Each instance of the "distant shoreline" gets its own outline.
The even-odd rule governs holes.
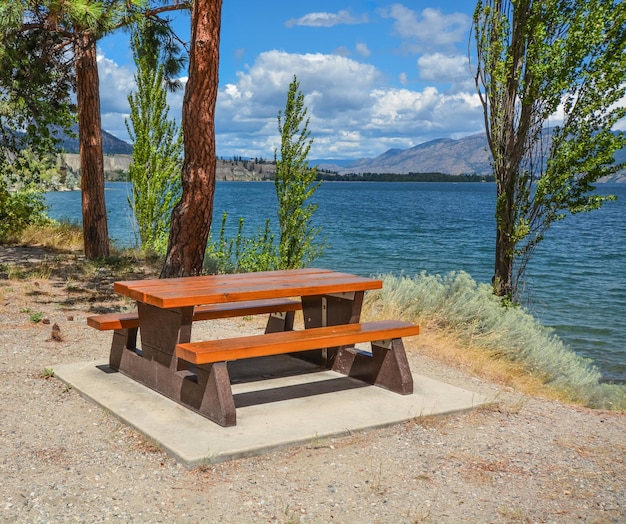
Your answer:
[[[475,174],[469,175],[450,175],[442,173],[413,173],[405,174],[383,173],[349,174],[343,175],[323,173],[318,173],[317,180],[326,181],[351,182],[447,182],[456,183],[465,182],[469,183],[484,182],[495,182],[495,178],[491,175],[479,175]]]

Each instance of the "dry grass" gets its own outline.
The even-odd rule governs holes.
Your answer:
[[[63,222],[53,222],[46,225],[31,226],[21,233],[19,240],[21,244],[32,246],[41,246],[55,250],[65,252],[77,252],[83,249],[83,234],[81,226],[77,223]]]
[[[471,339],[469,343],[456,333],[441,328],[439,321],[435,318],[420,324],[420,335],[405,340],[406,351],[413,351],[450,366],[458,368],[471,375],[509,387],[528,395],[569,402],[568,396],[562,391],[547,386],[542,378],[530,374],[522,362],[515,362],[502,358],[481,346],[479,338]],[[378,303],[374,309],[366,305],[363,311],[363,320],[369,320],[376,318],[399,318],[399,312],[391,305]]]
[[[503,305],[487,284],[477,284],[466,272],[453,272],[445,276],[421,274],[410,277],[383,276],[383,289],[368,293],[365,302],[367,318],[397,318],[420,324],[423,329],[419,344],[420,351],[427,351],[423,346],[434,346],[434,350],[429,354],[438,359],[459,364],[468,370],[531,394],[564,401],[597,409],[626,410],[626,389],[623,385],[603,384],[601,373],[592,362],[579,356],[523,308]],[[430,344],[424,343],[432,333]]]
[[[468,345],[456,335],[443,330],[426,327],[422,328],[419,336],[407,344],[408,349],[419,353],[449,365],[460,368],[472,375],[515,389],[529,395],[564,401],[568,399],[563,392],[554,390],[545,384],[541,377],[531,375],[522,363],[499,358],[492,353],[477,345]]]

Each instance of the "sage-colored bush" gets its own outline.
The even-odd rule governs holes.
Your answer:
[[[466,272],[453,272],[445,276],[420,274],[413,277],[386,275],[382,276],[384,284],[381,290],[369,292],[366,296],[366,305],[375,310],[379,308],[390,309],[400,318],[421,324],[428,323],[442,329],[453,331],[462,341],[485,350],[493,357],[521,363],[526,370],[539,378],[547,385],[565,393],[572,401],[596,408],[626,410],[626,386],[601,383],[601,374],[592,360],[579,356],[570,348],[550,329],[545,327],[524,308],[508,304],[493,294],[491,286],[477,283]]]

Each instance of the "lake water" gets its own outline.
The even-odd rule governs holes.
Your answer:
[[[477,282],[491,282],[495,236],[495,183],[392,183],[326,182],[315,193],[314,200],[319,206],[315,218],[330,247],[314,265],[365,275],[391,273],[411,275],[425,271],[432,274],[444,274],[458,270],[467,271]],[[527,271],[526,294],[529,309],[547,326],[553,327],[558,335],[578,354],[593,358],[607,380],[626,381],[626,291],[623,280],[626,267],[626,184],[598,184],[598,193],[618,195],[618,201],[606,203],[600,211],[571,216],[553,225],[532,259]],[[245,217],[245,235],[250,236],[263,226],[267,216],[276,224],[276,199],[273,182],[217,182],[213,225],[217,232],[224,210],[229,214],[228,232],[231,236],[236,232],[238,217]],[[134,224],[127,201],[129,184],[115,183],[106,185],[106,195],[110,236],[119,247],[135,246]],[[80,221],[81,208],[79,191],[46,194],[50,217]]]

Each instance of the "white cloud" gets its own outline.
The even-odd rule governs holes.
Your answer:
[[[348,47],[344,46],[340,46],[335,50],[333,54],[339,55],[342,56],[350,56],[352,53],[350,49]]]
[[[363,57],[368,57],[372,54],[368,47],[365,43],[357,43],[355,48],[357,53],[358,54]]]
[[[127,98],[130,92],[136,88],[134,77],[134,71],[126,67],[122,67],[99,53],[97,57],[100,86],[101,109],[102,113],[129,113],[130,109]]]
[[[470,72],[468,58],[466,55],[434,53],[420,56],[417,62],[418,72],[420,79],[437,84],[451,84],[451,91],[458,91],[471,90],[475,89],[475,84]]]
[[[370,56],[371,52],[368,47],[366,43],[357,43],[355,46],[355,50],[356,54],[362,57],[366,58]],[[339,46],[333,53],[333,54],[342,56],[347,57],[353,55],[353,52],[346,46]]]
[[[402,49],[408,53],[416,53],[436,49],[454,49],[456,44],[467,39],[468,32],[471,22],[470,17],[462,13],[443,14],[439,9],[427,8],[420,13],[412,10],[400,4],[394,4],[391,8],[380,11],[383,17],[394,19],[394,33],[403,40]]]
[[[435,87],[429,87],[420,92],[403,89],[378,89],[372,92],[374,103],[368,131],[373,134],[390,137],[405,137],[412,145],[453,134],[460,136],[480,131],[482,123],[481,106],[477,95],[465,93],[451,95],[440,93]]]
[[[441,91],[434,87],[423,87],[418,90],[385,87],[386,76],[373,65],[335,54],[293,54],[277,51],[262,52],[246,70],[237,72],[237,81],[219,87],[216,114],[216,137],[219,156],[228,157],[235,155],[270,158],[279,144],[277,112],[284,109],[289,85],[295,73],[303,91],[310,121],[309,129],[314,140],[310,158],[350,158],[373,157],[391,147],[408,148],[425,141],[452,135],[457,136],[482,131],[482,110],[476,94],[471,90],[453,93]],[[129,140],[123,121],[129,110],[126,100],[128,93],[135,87],[131,70],[117,66],[111,61],[101,57],[101,90],[103,101],[103,128],[122,139]],[[183,90],[168,95],[171,118],[180,119]],[[453,78],[455,60],[451,60],[450,68],[444,68]],[[409,83],[404,73],[399,80]],[[435,74],[433,65],[428,74]],[[430,59],[424,58],[427,67]]]
[[[221,124],[228,125],[231,115],[234,122],[240,122],[250,119],[276,118],[278,110],[284,108],[289,85],[295,74],[300,84],[300,88],[307,96],[306,104],[316,117],[328,117],[334,114],[361,111],[367,100],[367,89],[380,79],[380,73],[371,65],[363,64],[342,56],[317,54],[292,54],[276,51],[271,51],[261,54],[247,72],[239,72],[237,85],[221,89],[218,99],[219,109],[227,113],[234,112],[225,118],[219,116]]]
[[[314,143],[311,158],[351,158],[377,155],[390,147],[410,147],[424,141],[456,133],[458,135],[481,131],[482,111],[477,96],[471,92],[445,94],[430,86],[419,92],[407,89],[391,89],[382,86],[383,76],[375,67],[342,56],[315,54],[292,54],[275,51],[260,54],[248,71],[239,73],[237,83],[222,87],[219,94],[216,126],[218,146],[221,155],[228,157],[235,154],[268,157],[278,145],[277,113],[284,108],[288,87],[295,73],[304,94]]]
[[[121,66],[99,53],[97,59],[100,84],[100,93],[102,128],[122,140],[131,141],[125,125],[125,119],[129,118],[130,108],[128,101],[129,94],[137,89],[134,77],[135,71],[127,67]],[[182,100],[184,95],[184,87],[187,81],[187,76],[179,79],[184,86],[174,93],[168,92],[167,96],[170,109],[168,117],[180,123],[181,119]]]
[[[443,81],[448,82],[466,78],[469,76],[468,59],[466,56],[458,55],[445,55],[441,53],[422,55],[417,62],[420,77],[425,80],[439,82]]]
[[[285,22],[286,27],[300,26],[319,27],[331,27],[342,24],[359,24],[367,21],[367,17],[358,18],[351,16],[348,10],[342,10],[337,13],[321,12],[317,12],[309,13],[297,19],[291,19]]]

